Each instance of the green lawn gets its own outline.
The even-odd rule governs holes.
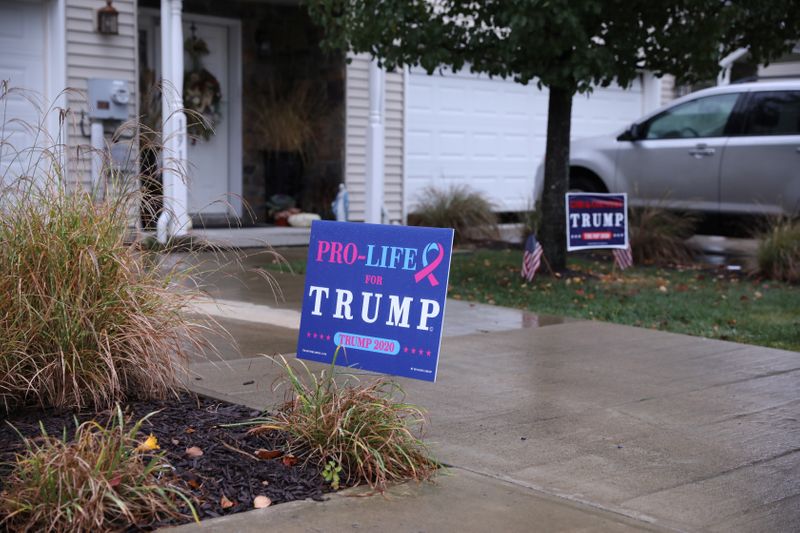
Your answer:
[[[711,267],[674,269],[650,267],[634,267],[623,272],[613,272],[610,252],[607,259],[592,260],[571,255],[569,265],[574,275],[557,278],[547,275],[543,265],[533,283],[528,285],[520,276],[522,250],[480,250],[476,251],[458,251],[453,254],[450,278],[449,297],[530,310],[538,313],[592,319],[791,350],[800,351],[800,286],[757,279]],[[305,260],[292,260],[289,265],[296,274],[305,273]],[[265,265],[267,269],[288,271],[286,266]]]
[[[650,267],[634,267],[623,272],[613,272],[610,252],[607,259],[597,260],[570,258],[569,267],[575,274],[559,278],[543,275],[547,267],[542,267],[533,283],[527,283],[520,276],[522,252],[518,250],[455,252],[452,262],[449,295],[453,298],[527,309],[538,313],[592,319],[758,345],[800,351],[800,287],[752,278],[710,267],[673,269]]]

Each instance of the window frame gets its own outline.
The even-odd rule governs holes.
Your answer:
[[[702,96],[674,105],[651,117],[645,121],[637,125],[639,130],[636,140],[645,141],[657,141],[694,140],[720,138],[735,135],[742,130],[743,120],[743,111],[746,111],[745,102],[748,92],[725,92],[716,94]],[[691,137],[673,137],[651,138],[647,137],[652,123],[671,112],[680,107],[697,102],[698,100],[717,97],[735,94],[737,98],[730,112],[727,120],[720,135],[714,135]]]
[[[770,93],[797,93],[800,100],[800,88],[796,89],[758,89],[748,92],[746,101],[743,107],[740,119],[740,124],[736,136],[757,137],[800,136],[800,130],[796,133],[749,133],[748,128],[756,109],[756,105],[759,94]]]

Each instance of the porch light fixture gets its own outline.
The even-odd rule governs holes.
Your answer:
[[[97,13],[98,28],[97,29],[98,33],[106,35],[118,35],[119,31],[119,26],[118,21],[119,13],[112,5],[112,0],[106,0],[106,6],[99,9]]]

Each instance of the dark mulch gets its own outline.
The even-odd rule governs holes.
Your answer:
[[[225,428],[220,426],[249,420],[262,414],[246,407],[185,393],[178,399],[172,398],[165,401],[130,401],[123,410],[137,420],[151,412],[160,411],[146,422],[140,433],[142,440],[151,432],[157,437],[159,446],[197,500],[197,511],[201,518],[209,518],[253,509],[253,499],[259,495],[266,495],[275,504],[304,499],[322,500],[324,493],[330,491],[317,467],[284,455],[266,461],[252,457],[258,449],[286,451],[286,439],[277,432],[256,436],[247,434],[248,427]],[[28,410],[14,415],[7,420],[25,436],[34,437],[41,434],[39,422],[43,423],[48,434],[60,436],[65,427],[69,433],[74,431],[74,412]],[[10,426],[0,419],[0,465],[0,486],[15,453],[23,448],[20,438]],[[81,421],[93,418],[105,424],[110,413],[80,413],[76,416]],[[189,457],[185,451],[191,447],[199,447],[204,454],[196,458]],[[223,495],[235,504],[223,510],[221,502]]]

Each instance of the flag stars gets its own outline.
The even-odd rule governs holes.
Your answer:
[[[426,354],[427,356],[431,356],[431,351],[429,350],[425,352],[427,353]]]
[[[405,352],[403,353],[408,353],[409,350],[408,347],[404,347],[403,351]]]
[[[416,354],[416,348],[412,348],[411,351],[412,354]]]

